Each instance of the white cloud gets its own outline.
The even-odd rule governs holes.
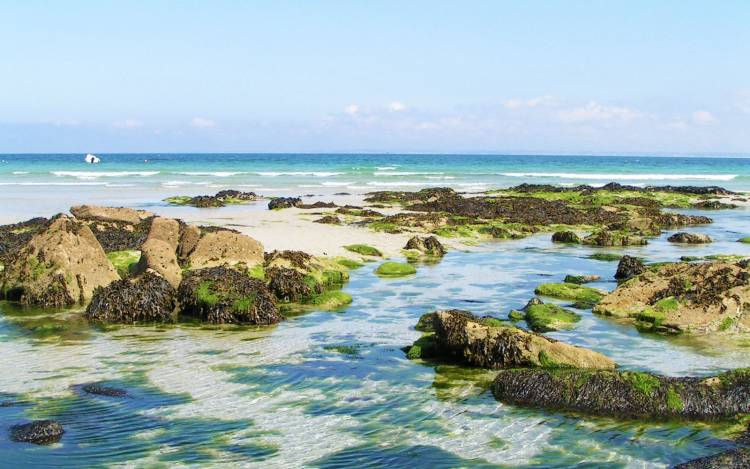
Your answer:
[[[551,96],[546,95],[542,96],[535,97],[528,99],[520,99],[516,98],[507,100],[504,102],[504,106],[509,109],[513,109],[534,108],[542,106],[555,105],[555,99]]]
[[[599,122],[624,121],[629,121],[644,115],[640,112],[626,107],[607,106],[591,101],[584,106],[558,111],[558,118],[562,121],[566,123]]]
[[[406,110],[406,105],[403,103],[399,101],[392,101],[388,106],[389,111],[394,112],[400,112]]]
[[[705,125],[714,123],[718,121],[714,115],[708,111],[702,110],[700,111],[696,111],[691,114],[692,121],[696,124],[701,125]]]
[[[190,122],[190,126],[197,128],[212,128],[217,126],[216,122],[210,119],[202,117],[194,117]]]
[[[349,104],[344,110],[345,113],[352,115],[356,115],[360,110],[359,106],[356,104]]]
[[[112,126],[116,128],[127,129],[133,129],[142,127],[144,125],[142,121],[135,119],[125,119],[127,120],[112,122]]]

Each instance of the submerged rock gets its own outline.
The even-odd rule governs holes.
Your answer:
[[[126,390],[118,388],[106,386],[99,383],[89,383],[82,386],[81,389],[85,392],[89,394],[105,396],[110,397],[126,397],[128,394]]]
[[[745,369],[732,371],[708,378],[688,377],[668,377],[642,372],[582,370],[578,369],[513,369],[500,371],[491,387],[495,398],[504,403],[555,410],[573,411],[612,417],[658,419],[679,418],[699,420],[713,420],[731,418],[750,411],[750,372]]]
[[[736,263],[710,262],[694,264],[684,262],[654,266],[626,283],[621,284],[612,292],[606,295],[594,308],[594,313],[623,318],[633,318],[638,328],[660,332],[680,332],[703,333],[728,330],[741,332],[750,330],[750,270],[747,262],[741,261]]]
[[[15,425],[10,428],[10,440],[17,442],[22,442],[43,445],[54,443],[60,440],[65,431],[59,422],[52,420],[41,420],[19,425]]]
[[[504,325],[498,321],[487,321],[464,310],[436,311],[420,321],[425,330],[433,330],[421,339],[420,347],[429,347],[428,355],[421,358],[436,357],[461,361],[469,365],[495,369],[519,367],[557,367],[562,366],[599,369],[613,369],[615,365],[613,361],[605,356],[593,351],[560,342],[511,326]]]
[[[223,267],[212,267],[188,272],[185,276],[178,291],[178,297],[184,314],[194,316],[206,322],[217,324],[240,324],[267,325],[277,323],[283,319],[277,309],[272,294],[263,282],[231,268]]]
[[[708,235],[697,233],[678,232],[669,237],[668,240],[670,242],[677,243],[696,244],[700,244],[711,243],[712,239]]]
[[[278,197],[273,199],[269,202],[268,207],[271,210],[290,208],[294,207],[298,207],[302,205],[302,202],[301,198],[295,197]]]
[[[54,218],[19,251],[12,262],[5,267],[3,278],[3,290],[7,299],[27,304],[33,304],[49,307],[60,307],[88,301],[97,287],[105,286],[119,278],[117,271],[107,258],[101,246],[87,225],[77,220],[62,214]]]
[[[625,255],[620,260],[614,278],[618,280],[627,280],[641,274],[646,270],[646,266],[639,258],[627,255]]]
[[[436,257],[441,257],[445,255],[446,251],[444,247],[435,236],[423,237],[415,236],[409,239],[404,249],[411,250],[416,250],[426,255]]]
[[[168,281],[159,275],[147,272],[138,277],[119,280],[114,282],[105,287],[98,288],[94,293],[92,300],[85,312],[86,319],[111,323],[164,322],[175,322],[176,296],[176,291]]]

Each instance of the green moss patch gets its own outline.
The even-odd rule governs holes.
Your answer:
[[[321,309],[330,310],[334,310],[339,309],[353,302],[351,295],[341,291],[335,290],[333,291],[327,291],[312,298],[311,303]]]
[[[255,278],[259,280],[264,281],[266,280],[265,270],[263,266],[264,265],[259,264],[250,268],[249,268],[247,272],[250,277]]]
[[[390,262],[383,262],[375,271],[376,274],[382,277],[400,277],[405,276],[412,275],[416,273],[416,268],[411,265],[406,263]]]
[[[633,388],[647,397],[651,397],[655,391],[659,389],[660,385],[660,381],[656,376],[643,372],[625,372],[623,375],[630,383]]]
[[[406,355],[408,359],[420,359],[433,357],[436,352],[435,338],[433,333],[425,333],[406,350]]]
[[[171,196],[173,197],[168,197],[162,200],[165,202],[176,205],[187,205],[191,202],[192,198],[191,196]]]
[[[524,318],[531,329],[537,332],[546,332],[571,328],[577,322],[581,320],[581,315],[554,304],[529,305]]]
[[[367,256],[382,257],[382,252],[375,248],[371,246],[364,244],[355,244],[351,245],[343,246],[347,250],[355,253]]]
[[[744,243],[750,244],[750,236],[746,236],[748,237],[744,237],[737,240],[739,241],[737,242]]]
[[[136,250],[127,250],[123,251],[114,251],[106,254],[107,258],[114,266],[121,278],[126,278],[131,274],[139,261],[141,256],[141,252]]]
[[[538,286],[535,290],[536,294],[554,298],[572,300],[580,304],[594,305],[603,298],[604,293],[596,289],[580,285],[568,283],[546,283]]]
[[[589,259],[597,260],[601,261],[614,262],[619,261],[622,257],[622,255],[610,253],[595,253],[588,256]]]
[[[342,259],[337,259],[336,262],[340,265],[348,269],[352,270],[360,268],[365,264],[349,259],[345,258],[340,258]]]
[[[358,346],[352,345],[328,345],[323,347],[326,350],[336,352],[344,355],[353,356],[358,356],[360,351]]]

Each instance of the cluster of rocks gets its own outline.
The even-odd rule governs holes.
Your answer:
[[[611,182],[601,186],[596,187],[588,185],[581,185],[568,187],[543,184],[534,184],[524,183],[509,189],[510,191],[531,193],[542,192],[582,192],[591,194],[595,194],[601,192],[614,192],[623,191],[647,193],[656,192],[667,192],[693,195],[716,196],[727,196],[737,194],[719,186],[674,186],[670,185],[660,186],[641,186],[625,185],[615,182]]]
[[[245,192],[234,190],[223,190],[213,195],[201,195],[192,197],[186,196],[177,196],[164,199],[169,203],[177,205],[187,205],[199,208],[212,208],[223,207],[230,204],[241,204],[263,199],[254,192]]]

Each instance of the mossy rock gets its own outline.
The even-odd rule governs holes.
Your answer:
[[[616,262],[620,260],[623,256],[618,254],[610,253],[595,253],[588,256],[589,259],[610,262]]]
[[[354,244],[352,245],[343,246],[347,250],[361,255],[377,257],[382,257],[382,252],[376,248],[365,244]]]
[[[408,359],[422,359],[435,357],[437,350],[437,346],[435,341],[435,337],[433,333],[425,333],[406,350],[406,355]]]
[[[247,274],[251,277],[262,281],[266,281],[266,274],[263,265],[259,264],[252,267],[247,270]]]
[[[107,258],[113,265],[122,279],[129,277],[134,271],[141,257],[141,252],[136,250],[126,250],[124,251],[114,251],[106,254]]]
[[[745,237],[738,239],[738,242],[743,243],[750,244],[750,236],[746,236],[748,237]]]
[[[182,196],[174,196],[163,199],[164,202],[175,205],[187,205],[192,201],[193,197],[184,195]]]
[[[329,310],[335,310],[340,309],[347,305],[351,304],[353,300],[350,294],[337,290],[326,291],[312,298],[311,303],[320,309]]]
[[[547,332],[572,328],[575,323],[581,321],[581,315],[554,304],[540,304],[528,306],[524,317],[530,328],[536,332]]]
[[[536,294],[559,299],[573,300],[580,304],[594,305],[604,297],[604,293],[596,289],[575,284],[567,283],[546,283],[538,286],[535,290]]]
[[[509,311],[508,318],[513,321],[518,321],[525,320],[525,313],[521,311],[515,310]]]
[[[416,268],[411,265],[406,263],[390,262],[384,262],[374,271],[378,276],[385,277],[401,277],[416,274]]]
[[[364,266],[364,264],[347,258],[341,258],[336,260],[337,263],[342,266],[350,270],[354,270],[360,268]]]

